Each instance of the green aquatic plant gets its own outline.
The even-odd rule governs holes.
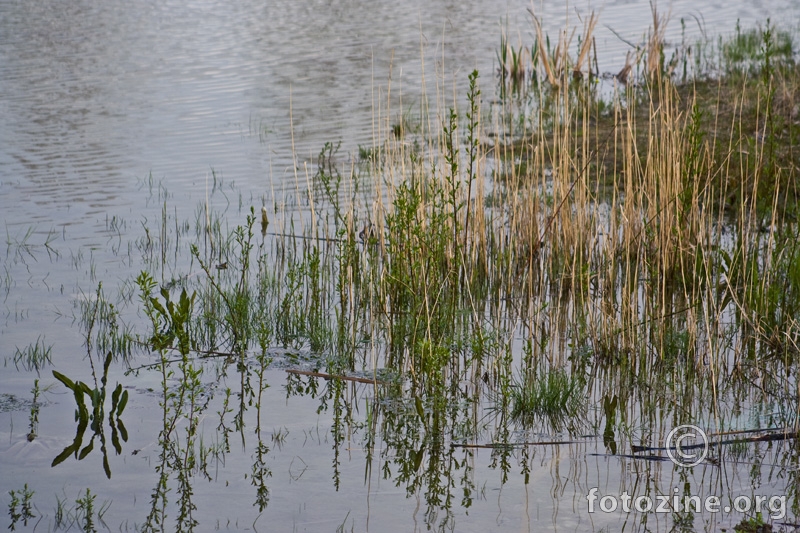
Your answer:
[[[35,493],[34,491],[29,489],[26,483],[22,489],[9,491],[10,499],[8,512],[11,522],[7,528],[11,531],[16,531],[18,522],[22,522],[22,525],[27,527],[29,521],[36,517],[33,511],[32,499]]]
[[[99,508],[96,508],[95,503],[97,495],[92,493],[91,489],[87,488],[85,492],[80,497],[75,500],[75,518],[84,533],[95,533],[97,530],[96,520],[107,529],[107,527],[103,519],[104,515],[110,506],[110,502],[106,501],[101,504]]]
[[[162,428],[159,433],[159,461],[156,469],[159,475],[151,497],[151,507],[144,526],[145,531],[163,530],[166,522],[170,475],[174,473],[177,479],[178,505],[177,529],[191,531],[197,524],[191,477],[194,469],[199,463],[202,470],[202,442],[198,460],[198,427],[200,419],[208,404],[208,399],[202,399],[203,386],[200,380],[203,367],[198,367],[190,357],[192,346],[190,327],[194,310],[195,292],[190,297],[184,287],[177,301],[172,300],[169,290],[163,287],[160,291],[161,299],[152,295],[157,284],[149,274],[143,271],[138,276],[136,282],[140,290],[140,297],[152,327],[147,344],[158,354],[159,359],[156,365],[160,373],[161,385]],[[179,351],[178,367],[181,373],[177,391],[169,387],[168,380],[173,376],[172,361],[168,359],[168,353],[173,350]],[[177,425],[185,417],[187,421],[184,440],[177,434]]]
[[[763,517],[761,512],[757,512],[754,516],[744,518],[732,528],[736,533],[771,533],[773,529],[771,525],[764,521]]]
[[[191,245],[191,254],[197,260],[207,279],[213,292],[220,298],[224,306],[223,320],[226,327],[230,351],[242,357],[250,343],[253,330],[250,315],[251,308],[250,301],[249,280],[253,233],[253,227],[256,220],[254,208],[251,207],[246,226],[237,226],[233,233],[233,243],[239,249],[235,256],[238,262],[238,278],[230,291],[222,286],[218,278],[212,271],[212,267],[209,262],[201,257],[199,248],[195,245]],[[224,268],[217,267],[217,271],[227,270],[227,261]],[[189,345],[184,346],[188,354]],[[188,344],[188,332],[186,341]],[[181,353],[185,353],[182,347]]]
[[[511,402],[510,418],[529,428],[541,422],[556,433],[567,429],[574,432],[580,428],[585,417],[586,401],[582,379],[562,369],[553,369],[539,374],[524,375],[515,380],[510,390]]]
[[[471,206],[477,183],[476,183],[480,153],[481,119],[481,93],[478,83],[479,72],[473,69],[469,76],[469,86],[467,94],[469,109],[466,113],[466,126],[467,132],[466,145],[468,166],[467,173],[467,190],[466,194],[463,239],[462,247],[463,261],[462,266],[466,267],[466,257],[472,257],[470,250],[470,227],[470,218],[474,210]]]
[[[132,353],[134,346],[134,339],[129,327],[122,322],[118,307],[108,299],[100,281],[94,294],[82,294],[75,302],[80,311],[79,322],[85,329],[84,334],[84,341],[94,376],[95,371],[92,357],[97,353],[101,354],[111,352],[116,356],[128,357]]]
[[[52,352],[53,344],[45,345],[45,336],[41,335],[37,337],[36,342],[24,348],[15,347],[15,352],[13,357],[15,365],[17,369],[22,368],[27,371],[36,371],[37,375],[42,368],[47,365],[52,365]]]
[[[334,223],[334,229],[338,233],[339,226],[346,223],[340,208],[341,203],[339,199],[340,190],[342,185],[343,176],[335,162],[338,152],[341,146],[341,142],[337,143],[335,147],[332,142],[326,142],[317,158],[317,170],[313,177],[313,182],[316,186],[321,188],[329,206],[333,209]],[[376,154],[367,151],[364,155],[364,159],[373,159]]]
[[[498,62],[498,66],[497,70],[501,97],[505,98],[509,95],[518,95],[524,92],[529,60],[536,57],[536,46],[528,55],[526,47],[521,45],[514,47],[509,43],[507,35],[504,31],[501,35],[500,47],[496,54],[496,58]]]
[[[384,159],[382,148],[365,145],[358,145],[358,160],[362,162],[368,162],[375,165],[379,165]],[[404,130],[398,125],[396,136],[402,135]]]
[[[40,406],[39,397],[42,391],[39,386],[39,379],[34,380],[34,385],[31,391],[33,396],[31,403],[29,419],[29,432],[27,438],[30,441],[34,440],[37,436],[39,419]]]
[[[792,34],[786,30],[778,30],[768,19],[764,27],[743,30],[738,20],[736,25],[734,37],[725,40],[720,36],[720,48],[724,67],[730,73],[753,73],[758,72],[770,74],[773,67],[777,65],[791,65],[794,60],[794,44]]]
[[[34,234],[35,228],[31,226],[24,229],[24,233],[20,232],[12,236],[9,230],[9,226],[6,226],[6,256],[9,258],[13,257],[13,262],[25,264],[26,257],[36,260],[34,253],[36,246],[30,242],[31,238]]]

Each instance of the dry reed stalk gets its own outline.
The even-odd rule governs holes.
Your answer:
[[[580,132],[580,145],[577,149],[576,169],[580,169],[580,175],[573,192],[574,202],[578,206],[574,214],[574,218],[577,229],[574,244],[574,260],[584,262],[589,260],[592,253],[591,249],[592,243],[597,242],[596,234],[599,222],[596,218],[596,210],[591,208],[595,200],[589,187],[592,162],[597,160],[600,156],[600,142],[607,142],[610,138],[597,139],[596,132],[594,138],[598,141],[596,148],[592,149],[589,141],[592,136],[591,125],[591,96],[580,99],[582,103],[576,122],[576,127]],[[580,87],[580,91],[590,91],[589,87]],[[573,279],[577,279],[577,275],[573,274]]]
[[[656,224],[657,230],[655,241],[651,245],[660,255],[659,267],[662,273],[662,284],[666,283],[680,253],[678,242],[686,227],[685,221],[681,220],[680,205],[678,200],[684,191],[683,169],[681,165],[686,148],[682,133],[686,127],[675,101],[676,96],[673,86],[668,82],[659,84],[658,107],[654,107],[651,101],[651,115],[648,154],[644,177],[646,184],[648,202],[646,219],[651,224]]]
[[[619,132],[619,141],[622,146],[622,177],[625,181],[621,184],[623,192],[622,196],[621,215],[618,220],[619,227],[613,229],[621,237],[620,251],[626,259],[637,255],[639,237],[643,230],[639,207],[643,203],[641,199],[642,192],[639,179],[642,172],[636,140],[634,105],[630,105],[622,112],[626,114],[624,122],[619,114],[616,122],[622,126],[616,130]]]
[[[641,184],[642,170],[636,140],[636,126],[634,105],[629,104],[624,110],[618,109],[616,122],[619,126],[615,135],[619,134],[619,141],[622,146],[622,161],[623,183],[618,184],[623,191],[620,208],[620,215],[616,219],[617,227],[612,228],[612,237],[619,240],[614,257],[619,257],[622,261],[620,268],[620,281],[618,286],[609,287],[609,290],[619,291],[619,300],[618,311],[612,310],[610,315],[605,318],[610,322],[605,325],[604,333],[612,338],[618,337],[616,349],[633,353],[638,346],[637,333],[633,325],[637,323],[639,315],[638,308],[639,297],[637,289],[640,285],[641,262],[645,253],[642,244],[643,223],[642,218],[643,192]]]
[[[468,237],[472,243],[468,249],[470,253],[468,260],[474,261],[485,269],[488,263],[487,240],[487,231],[488,227],[486,217],[485,208],[486,184],[485,180],[486,172],[486,153],[479,143],[475,164],[475,178],[473,198],[467,208],[472,210],[471,215],[472,223],[469,229],[472,233]],[[482,135],[478,133],[477,140],[481,139]],[[482,124],[478,126],[480,132]]]
[[[647,46],[647,70],[648,76],[652,79],[663,74],[661,70],[663,50],[665,39],[666,26],[669,19],[669,13],[665,16],[659,16],[657,10],[656,3],[652,1],[650,3],[653,22],[653,27],[648,39]]]
[[[563,30],[559,35],[559,42],[554,55],[555,58],[554,62],[556,75],[560,78],[562,78],[570,63],[569,52],[569,47],[575,35],[577,29],[573,28],[571,32],[567,38],[567,31]]]
[[[540,22],[531,9],[529,9],[535,28],[540,62],[545,71],[548,80],[551,85],[556,88],[560,86],[557,73],[558,73],[557,66],[547,52],[547,42],[544,37]],[[559,44],[554,55],[556,61],[558,61],[560,47],[562,38],[560,33]]]
[[[627,85],[628,81],[628,78],[632,68],[631,59],[630,61],[631,55],[629,50],[626,54],[625,66],[614,76],[618,81],[624,85]]]
[[[593,34],[598,18],[594,11],[593,11],[584,26],[583,38],[577,59],[574,67],[573,72],[582,75],[583,67],[583,63],[587,61],[587,70],[590,75],[591,71],[591,66],[589,56],[594,41]]]

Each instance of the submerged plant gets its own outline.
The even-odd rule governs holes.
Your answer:
[[[508,95],[518,95],[524,92],[527,75],[528,63],[531,58],[536,56],[536,48],[528,55],[526,47],[522,46],[514,47],[509,43],[507,36],[504,31],[501,35],[501,40],[500,47],[496,55],[498,63],[498,74],[500,81],[500,88],[501,96],[505,98]]]

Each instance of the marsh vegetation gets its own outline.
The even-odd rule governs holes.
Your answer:
[[[90,461],[96,437],[105,476],[112,477],[106,432],[117,455],[136,452],[124,449],[136,398],[122,384],[145,380],[159,404],[157,436],[148,451],[153,481],[145,511],[130,522],[143,531],[200,529],[200,481],[221,485],[227,458],[245,449],[247,468],[233,475],[245,478],[254,512],[248,526],[270,510],[275,456],[293,435],[273,423],[267,389],[282,387],[286,401],[309,397],[326,417],[331,490],[339,491],[356,449],[366,484],[379,479],[418,501],[423,529],[462,530],[476,501],[488,499],[475,470],[494,472],[500,487],[517,482],[574,505],[574,514],[557,518],[574,528],[712,532],[747,517],[703,516],[677,509],[666,518],[644,512],[587,519],[581,494],[598,481],[584,472],[583,456],[592,455],[620,473],[616,490],[644,494],[711,492],[731,501],[739,494],[785,493],[790,511],[786,525],[800,509],[797,432],[800,428],[800,243],[797,203],[800,77],[790,36],[769,23],[725,41],[664,47],[664,18],[654,11],[648,41],[633,52],[623,70],[605,78],[597,71],[593,15],[582,28],[547,38],[534,18],[537,41],[515,48],[502,38],[496,73],[469,73],[466,93],[444,105],[421,100],[409,109],[376,111],[380,128],[372,143],[350,158],[333,142],[323,147],[311,171],[297,167],[297,205],[267,196],[237,208],[215,209],[216,175],[193,220],[179,220],[168,192],[151,181],[148,188],[162,216],[141,226],[126,252],[139,274],[110,295],[99,281],[93,295],[77,299],[77,320],[86,348],[86,377],[51,373],[74,393],[77,430],[75,441],[52,461]],[[723,443],[712,447],[709,460],[688,470],[639,452],[660,449],[672,427],[695,424]],[[13,356],[14,365],[48,374],[58,365],[43,337]],[[84,530],[95,530],[94,494],[87,488],[68,516]],[[34,519],[28,485],[12,494],[11,517],[15,525]],[[368,518],[339,515],[340,529],[365,530]],[[112,364],[127,369],[113,390],[107,378]],[[123,255],[122,220],[110,221]],[[88,446],[82,440],[87,427],[94,433]],[[546,481],[535,471],[550,467]]]

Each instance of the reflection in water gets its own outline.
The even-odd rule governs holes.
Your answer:
[[[0,185],[8,239],[1,289],[7,308],[4,343],[24,345],[27,331],[50,331],[67,345],[52,357],[74,398],[62,396],[38,431],[71,436],[77,406],[75,439],[46,453],[47,474],[20,470],[13,458],[3,459],[17,492],[27,482],[72,479],[113,496],[118,520],[149,530],[198,529],[224,517],[239,527],[333,529],[419,529],[716,530],[741,518],[688,511],[588,515],[586,496],[593,487],[602,495],[718,495],[729,504],[738,496],[783,492],[797,514],[797,443],[792,432],[777,440],[724,439],[707,461],[689,470],[673,467],[659,450],[671,428],[683,422],[710,428],[791,428],[796,423],[797,399],[793,348],[780,327],[764,336],[753,328],[732,281],[707,328],[730,323],[729,331],[696,330],[701,319],[685,311],[715,299],[651,283],[662,274],[656,267],[641,278],[616,265],[629,254],[571,272],[566,261],[543,273],[537,243],[524,261],[506,248],[515,230],[527,223],[540,231],[544,220],[500,220],[484,243],[463,240],[447,223],[464,207],[453,194],[464,123],[446,121],[473,68],[481,73],[487,105],[502,108],[491,91],[502,15],[519,23],[520,41],[531,43],[525,6],[484,3],[295,2],[230,4],[215,2],[110,3],[9,1],[0,5]],[[638,42],[649,23],[649,6],[620,2],[604,6],[601,20],[630,42]],[[449,155],[428,159],[428,128],[419,119],[427,97],[432,121],[449,128]],[[601,70],[618,71],[628,45],[600,29]],[[107,420],[104,413],[109,353],[136,370],[118,379]],[[96,312],[97,322],[87,328],[88,360],[80,358],[69,319],[84,320]],[[257,237],[244,205],[268,206],[270,225]],[[118,299],[85,299],[83,287],[118,282]],[[575,14],[559,5],[535,10],[557,28]],[[65,376],[84,376],[102,360],[104,373],[91,389]],[[84,462],[99,441],[104,472],[86,472]],[[743,8],[728,3],[714,15],[730,26]],[[672,15],[689,18],[697,6],[675,1]],[[430,184],[423,180],[433,164],[451,171]],[[139,386],[122,424],[123,395]],[[502,218],[506,196],[485,212]],[[399,160],[410,182],[393,183]],[[474,258],[475,272],[465,272],[458,258]],[[782,325],[779,309],[760,310]],[[8,369],[3,376],[16,388],[19,376]],[[540,385],[558,372],[570,379]],[[70,293],[81,303],[70,318]],[[482,161],[502,173],[506,162]],[[678,23],[666,39],[681,41]],[[748,266],[758,274],[764,255]],[[740,268],[734,253],[725,266]],[[107,453],[107,435],[117,455]]]
[[[91,340],[87,344],[95,386],[92,390],[84,381],[75,381],[54,370],[54,377],[72,391],[76,404],[75,419],[77,423],[76,434],[71,444],[66,447],[53,460],[51,466],[55,467],[63,462],[71,455],[82,461],[94,448],[95,438],[99,438],[103,469],[107,478],[111,479],[111,471],[108,459],[105,426],[105,406],[108,371],[113,358],[112,352],[108,352],[103,362],[103,373],[98,384],[92,357]],[[121,437],[124,442],[128,442],[128,432],[120,417],[127,404],[129,395],[119,382],[111,394],[111,407],[108,413],[107,423],[111,433],[111,443],[117,455],[122,453]],[[90,442],[84,447],[83,442],[86,429],[90,426],[92,431]],[[98,298],[95,303],[91,322],[95,321],[100,302]],[[86,339],[91,339],[91,326]],[[91,407],[91,413],[86,403],[87,397]],[[33,431],[28,435],[35,435]]]
[[[280,445],[293,432],[273,434],[271,447],[261,424],[276,415],[264,404],[274,366],[289,368],[282,382],[287,403],[314,397],[317,411],[330,426],[317,443],[327,449],[326,482],[332,491],[352,491],[360,481],[350,473],[354,462],[363,461],[362,480],[371,499],[385,493],[385,484],[401,489],[406,498],[419,501],[420,529],[451,531],[475,518],[472,510],[496,499],[502,519],[530,529],[548,520],[540,515],[545,507],[552,526],[572,529],[631,528],[635,530],[712,530],[732,519],[678,507],[666,513],[587,514],[587,496],[594,487],[600,497],[716,496],[732,505],[737,496],[772,495],[784,489],[790,506],[797,506],[793,480],[787,485],[775,479],[794,478],[797,448],[792,434],[766,439],[763,427],[784,427],[791,421],[770,411],[775,396],[736,405],[753,392],[753,382],[734,378],[713,390],[707,388],[707,374],[681,350],[671,348],[658,357],[633,358],[574,349],[567,366],[597,407],[572,416],[587,418],[587,434],[565,434],[555,429],[553,417],[570,405],[554,406],[541,417],[513,417],[519,386],[513,375],[549,366],[545,359],[528,355],[532,346],[513,356],[514,343],[503,342],[503,314],[485,313],[493,325],[472,329],[471,321],[456,317],[449,346],[432,346],[427,335],[412,345],[415,313],[389,305],[398,318],[386,322],[371,317],[378,311],[366,285],[339,285],[337,261],[351,262],[362,282],[380,262],[380,247],[359,241],[353,225],[339,239],[256,236],[257,217],[253,209],[245,226],[236,227],[227,238],[214,223],[190,246],[199,274],[175,279],[170,290],[143,272],[137,281],[143,313],[150,318],[149,332],[129,332],[157,355],[154,363],[145,366],[159,376],[162,419],[148,527],[156,530],[173,521],[182,529],[198,525],[197,479],[220,482],[213,470],[233,459],[234,441],[239,441],[247,456],[248,502],[262,513],[273,510],[275,472],[286,453],[299,463],[305,452]],[[759,412],[760,439],[725,437],[711,449],[710,459],[690,469],[677,467],[664,456],[662,445],[671,426],[684,421],[714,428],[707,405],[718,405],[720,417],[732,417],[743,407]],[[569,322],[556,321],[540,331],[557,340]],[[386,342],[400,327],[408,328],[404,345]],[[289,465],[295,482],[302,484],[307,469]],[[504,499],[514,486],[522,489],[526,501]],[[474,289],[472,307],[492,304],[475,298],[483,292]],[[228,269],[214,268],[220,257],[227,257]],[[334,317],[330,312],[335,304],[348,312]],[[208,416],[216,420],[211,427],[200,425]],[[392,246],[400,246],[401,236],[395,231]]]

